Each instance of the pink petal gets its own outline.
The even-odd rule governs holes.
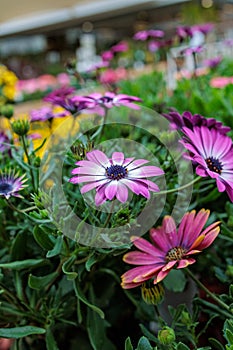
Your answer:
[[[98,206],[104,203],[107,199],[105,196],[104,186],[101,187],[101,188],[97,190],[95,198],[95,204]]]
[[[156,258],[159,257],[164,257],[165,260],[165,256],[163,251],[162,253],[160,250],[153,246],[153,245],[143,238],[135,236],[132,236],[131,239],[132,240],[134,245],[140,250],[146,253],[150,254]]]
[[[145,281],[149,279],[151,277],[142,277],[150,271],[150,273],[154,274],[154,270],[156,273],[157,269],[157,266],[152,266],[154,267],[148,266],[138,266],[140,267],[136,267],[129,270],[122,275],[122,279],[123,283],[132,283],[132,282],[136,283]]]
[[[95,151],[88,152],[86,155],[87,159],[94,162],[95,163],[102,166],[102,167],[107,168],[105,167],[110,166],[110,162],[108,158],[103,152],[98,150],[93,150]]]
[[[170,271],[170,270],[163,271],[161,270],[158,274],[155,280],[154,279],[154,284],[156,284],[160,282],[167,276]]]
[[[114,152],[112,155],[112,161],[115,166],[115,164],[118,165],[122,165],[124,161],[124,154],[121,152]]]
[[[111,181],[106,185],[105,190],[105,195],[107,199],[111,200],[115,197],[118,187],[118,182],[116,181]]]
[[[128,197],[128,190],[127,188],[122,182],[118,181],[118,186],[116,194],[117,199],[121,202],[124,203],[127,201]]]
[[[140,166],[145,164],[149,162],[148,160],[142,159],[138,159],[132,162],[127,167],[128,170],[132,170],[132,169],[140,167]],[[127,165],[125,164],[124,164],[125,166]],[[135,158],[130,158],[133,159]]]
[[[80,192],[82,193],[80,194],[83,194],[93,189],[103,185],[106,180],[104,179],[98,182],[93,182],[89,184],[87,184],[82,187]]]
[[[196,260],[192,258],[188,258],[190,259],[183,259],[178,262],[178,264],[177,268],[179,269],[187,267],[187,266],[192,264],[196,262]]]
[[[209,232],[205,237],[204,239],[197,248],[199,249],[197,250],[202,250],[210,246],[216,238],[218,235],[220,231],[220,227],[219,226]]]
[[[146,253],[135,251],[131,252],[130,252],[124,255],[123,260],[127,263],[135,265],[149,265],[158,263],[158,261],[164,260],[164,259],[160,257],[160,258],[152,256],[152,255]]]
[[[82,174],[91,175],[102,176],[106,173],[105,172],[104,168],[101,167],[96,165],[96,167],[81,167],[73,169],[71,173],[74,174]]]
[[[129,176],[131,177],[140,178],[144,178],[148,177],[161,175],[164,174],[164,171],[158,167],[154,166],[144,166],[144,167],[136,169],[130,170],[129,172]]]
[[[99,177],[91,175],[90,176],[86,175],[88,176],[78,176],[72,177],[69,181],[72,183],[76,183],[74,184],[78,183],[87,182],[92,182],[96,181],[97,182],[105,180],[106,181],[108,180],[105,176],[101,178],[102,177]]]

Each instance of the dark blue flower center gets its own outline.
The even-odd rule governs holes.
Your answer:
[[[7,183],[3,183],[5,182],[1,183],[0,184],[0,194],[6,194],[12,191],[13,187],[11,184]]]
[[[119,165],[111,165],[110,167],[106,168],[106,174],[108,178],[114,180],[118,180],[122,179],[126,177],[128,172],[127,168],[124,167]]]
[[[205,160],[207,165],[210,170],[219,174],[221,174],[222,168],[222,163],[217,159],[211,156],[212,157],[210,157]]]

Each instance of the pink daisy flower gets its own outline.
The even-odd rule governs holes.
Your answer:
[[[96,150],[86,153],[87,160],[83,160],[76,162],[77,168],[73,169],[72,174],[76,175],[69,180],[74,184],[86,182],[89,184],[84,185],[81,190],[82,194],[87,192],[95,188],[96,190],[95,202],[98,207],[107,200],[112,200],[115,196],[120,202],[125,203],[128,198],[128,188],[137,195],[141,195],[148,199],[150,198],[150,191],[159,192],[158,186],[146,178],[149,177],[162,175],[164,174],[163,170],[155,166],[142,166],[150,161],[143,159],[134,160],[134,158],[126,158],[122,152],[114,152],[110,159],[102,152],[98,150]]]
[[[191,130],[185,127],[182,130],[186,136],[180,141],[184,147],[190,151],[190,154],[186,157],[193,161],[196,166],[196,172],[199,176],[206,177],[208,176],[216,180],[217,187],[219,192],[226,191],[231,201],[233,202],[233,148],[232,139],[214,128],[210,130],[206,126],[196,127]]]
[[[203,229],[208,219],[210,213],[209,210],[202,209],[196,214],[195,210],[186,213],[183,217],[177,231],[175,222],[171,216],[167,216],[163,219],[162,226],[150,229],[150,236],[152,243],[141,237],[132,237],[133,244],[140,250],[131,252],[124,255],[123,260],[127,263],[139,266],[128,271],[122,275],[122,288],[127,289],[137,287],[147,280],[154,279],[154,284],[158,283],[164,279],[173,268],[181,269],[196,262],[192,255],[199,253],[204,249],[210,246],[217,236],[220,230],[218,221],[212,224],[205,229]]]

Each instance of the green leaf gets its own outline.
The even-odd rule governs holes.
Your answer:
[[[29,287],[33,289],[38,289],[38,290],[46,287],[52,280],[56,278],[59,274],[58,272],[54,272],[44,276],[35,276],[31,274],[29,275],[28,282]]]
[[[92,254],[88,259],[85,264],[85,267],[88,272],[90,271],[92,266],[98,261],[98,257],[94,254]]]
[[[79,299],[90,308],[97,313],[103,320],[105,316],[103,311],[101,309],[94,305],[89,302],[85,296],[79,285],[79,283],[76,279],[76,281],[74,281],[74,287],[75,293],[78,299]]]
[[[233,333],[228,329],[225,330],[225,335],[227,340],[229,344],[229,345],[233,345]]]
[[[173,271],[172,269],[164,280],[164,284],[167,289],[174,292],[181,292],[184,290],[186,283],[186,279],[184,274],[181,270],[177,270],[173,269]]]
[[[88,308],[87,313],[87,331],[89,336],[90,342],[94,350],[116,350],[115,346],[112,343],[107,337],[106,334],[106,325],[107,327],[106,321],[102,318],[100,318],[99,314],[95,312],[92,308]],[[90,290],[89,297],[94,304],[95,300],[94,293],[92,288],[90,288]]]
[[[52,250],[49,250],[46,255],[47,258],[50,258],[55,256],[59,254],[60,254],[62,247],[63,240],[63,236],[59,236],[56,238],[56,242]]]
[[[43,334],[47,331],[45,329],[37,327],[31,326],[22,326],[24,327],[6,328],[0,328],[0,337],[7,338],[12,338],[17,339],[28,336],[34,334]]]
[[[216,339],[214,338],[209,338],[209,340],[208,338],[209,342],[212,346],[213,350],[225,350],[224,346]]]
[[[147,338],[143,336],[143,337],[140,338],[137,348],[137,350],[153,350],[152,346],[150,344],[149,340]]]
[[[125,350],[133,350],[133,347],[131,342],[130,337],[128,337],[125,342]]]
[[[49,262],[48,261],[44,259],[29,259],[25,260],[20,260],[12,262],[6,263],[2,263],[0,264],[0,268],[5,268],[15,270],[21,270],[30,268],[34,268],[45,264]]]
[[[13,242],[11,252],[11,256],[12,260],[20,260],[24,259],[26,252],[27,247],[26,243],[27,237],[26,232],[19,232],[15,238]]]
[[[176,350],[189,350],[191,349],[184,344],[180,342],[177,344]]]
[[[72,256],[70,256],[70,258],[66,260],[62,266],[62,270],[66,275],[68,280],[72,280],[76,278],[78,276],[77,272],[71,271],[70,271],[73,265],[76,260],[76,256],[74,255]]]
[[[33,234],[34,238],[38,244],[39,245],[44,249],[49,250],[51,250],[54,246],[55,242],[55,238],[53,239],[46,233],[44,231],[40,226],[35,226],[34,231],[33,229]]]
[[[46,331],[46,339],[45,337],[46,342],[46,346],[47,350],[59,350],[59,349],[55,340],[52,332],[50,328],[49,327]]]

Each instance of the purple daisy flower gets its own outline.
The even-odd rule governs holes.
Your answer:
[[[185,213],[177,230],[174,220],[171,216],[167,216],[163,219],[162,226],[150,229],[150,236],[152,244],[143,238],[136,236],[132,237],[133,244],[140,250],[131,252],[124,255],[123,260],[127,263],[139,266],[128,271],[122,275],[122,288],[127,289],[136,287],[148,280],[153,279],[154,284],[158,283],[164,279],[173,268],[181,269],[196,262],[192,255],[199,253],[204,249],[210,246],[217,236],[220,230],[219,226],[220,222],[216,222],[212,224],[205,229],[203,229],[208,219],[210,213],[209,210],[202,209],[196,214],[195,210]]]
[[[209,128],[205,126],[195,127],[191,130],[184,127],[183,130],[185,137],[180,141],[185,148],[189,150],[190,154],[185,156],[193,161],[196,166],[196,171],[197,175],[204,177],[208,176],[216,180],[217,187],[219,192],[223,192],[226,191],[231,201],[233,202],[233,146],[231,138],[214,129],[209,130]]]
[[[176,28],[176,34],[179,38],[181,42],[185,39],[188,38],[192,38],[193,36],[193,31],[191,27],[187,26],[180,26]]]
[[[2,131],[0,131],[0,153],[3,153],[10,150],[10,145],[7,145],[11,142],[10,141],[7,135]]]
[[[212,23],[205,23],[203,24],[195,25],[192,27],[192,31],[195,32],[197,31],[203,33],[205,35],[206,35],[214,29],[214,24]]]
[[[68,111],[58,112],[55,113],[52,108],[48,107],[42,107],[42,108],[35,110],[31,110],[30,115],[30,119],[32,122],[37,121],[44,121],[53,119],[55,117],[63,117],[69,115]]]
[[[214,129],[218,130],[220,134],[225,134],[231,130],[231,128],[227,126],[222,125],[222,123],[213,118],[207,118],[203,116],[198,114],[194,114],[192,115],[190,111],[185,111],[182,115],[175,111],[172,111],[168,113],[164,113],[163,115],[171,124],[171,128],[177,130],[182,130],[183,127],[186,127],[192,130],[194,126],[206,126],[210,129]]]
[[[9,199],[11,196],[18,197],[22,198],[23,197],[17,193],[28,185],[23,184],[28,180],[25,179],[25,175],[19,176],[19,173],[14,173],[13,171],[9,170],[5,172],[1,171],[0,174],[0,196]]]
[[[107,108],[111,108],[115,106],[117,107],[121,106],[125,106],[134,109],[140,109],[140,106],[137,105],[133,102],[142,102],[142,101],[139,97],[126,95],[124,94],[118,94],[118,95],[113,92],[107,92],[103,95],[100,93],[96,92],[87,96],[76,96],[77,101],[81,102],[86,103],[87,108],[94,108],[99,105],[100,106]]]
[[[204,60],[203,64],[208,67],[210,68],[214,68],[218,66],[221,62],[222,61],[222,57],[218,56],[219,57],[215,57],[210,59]]]
[[[195,46],[193,47],[189,47],[185,49],[184,49],[179,53],[182,55],[187,55],[185,56],[192,55],[203,52],[204,48],[201,46]]]
[[[46,96],[44,97],[44,101],[49,102],[50,102],[54,105],[56,105],[62,107],[66,110],[70,112],[72,114],[77,114],[86,108],[86,104],[84,103],[79,103],[76,98],[76,96],[73,96],[73,91],[74,93],[75,89],[71,87],[64,87],[59,89],[55,90]]]
[[[158,186],[146,178],[149,177],[162,175],[164,174],[163,170],[155,166],[142,166],[150,161],[143,159],[134,160],[134,158],[126,158],[122,152],[114,152],[110,159],[102,152],[98,150],[93,150],[95,151],[88,152],[86,156],[88,160],[82,160],[76,163],[77,168],[73,169],[72,174],[76,175],[69,180],[74,184],[88,182],[88,184],[84,185],[81,190],[82,194],[87,192],[95,188],[96,190],[95,202],[97,206],[102,204],[107,200],[112,200],[115,196],[120,202],[125,203],[128,198],[128,188],[137,195],[141,195],[148,199],[150,198],[150,191],[159,192]]]

